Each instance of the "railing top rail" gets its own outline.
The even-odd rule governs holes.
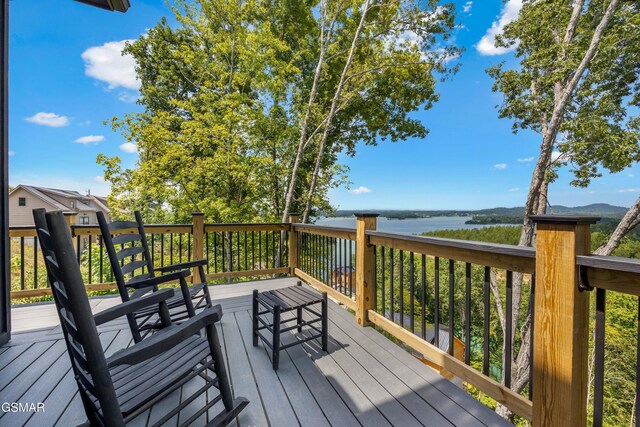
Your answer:
[[[640,273],[640,259],[635,259],[612,256],[590,255],[578,255],[576,259],[577,264],[584,267],[589,267],[623,272]]]
[[[205,226],[210,227],[217,227],[238,226],[253,226],[257,227],[262,226],[288,226],[290,223],[272,222],[266,222],[262,223],[205,223]]]
[[[330,231],[344,232],[349,233],[356,232],[356,228],[342,227],[336,227],[313,224],[309,224],[295,223],[291,225],[297,229],[308,229]]]
[[[432,245],[477,251],[503,255],[517,256],[530,259],[535,259],[536,253],[534,248],[519,246],[482,242],[433,237],[411,235],[405,234],[384,232],[380,231],[366,231],[366,236],[373,236],[385,238],[398,239],[419,243],[424,243]]]
[[[319,235],[327,236],[331,238],[339,238],[347,240],[356,240],[356,228],[336,227],[326,226],[311,224],[291,224],[293,229],[300,232],[306,232]]]

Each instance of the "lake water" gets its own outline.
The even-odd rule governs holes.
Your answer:
[[[377,230],[388,232],[414,234],[420,234],[424,232],[431,231],[449,229],[468,229],[485,227],[488,225],[469,224],[464,223],[472,217],[437,217],[409,219],[391,219],[384,217],[378,217]],[[345,217],[335,218],[334,217],[318,219],[314,224],[335,227],[344,227],[355,228],[356,224],[356,217]]]

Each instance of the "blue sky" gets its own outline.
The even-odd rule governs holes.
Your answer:
[[[135,103],[137,83],[131,71],[131,63],[118,54],[124,40],[135,39],[164,15],[172,16],[163,0],[131,0],[132,7],[126,14],[110,13],[69,0],[20,0],[10,2],[10,182],[71,189],[104,195],[109,192],[108,184],[101,182],[102,170],[94,161],[98,153],[121,156],[124,168],[133,166],[137,157],[133,147],[126,144],[122,137],[103,124],[104,120],[140,109]],[[456,33],[456,43],[466,49],[459,61],[462,65],[457,75],[437,87],[442,97],[430,111],[415,112],[431,131],[426,138],[395,143],[384,142],[376,147],[359,146],[355,158],[342,157],[340,161],[350,167],[351,187],[332,190],[329,197],[335,206],[345,209],[467,209],[523,205],[539,143],[539,137],[532,133],[511,134],[511,121],[498,118],[495,106],[500,103],[500,96],[491,92],[491,80],[484,70],[501,61],[513,61],[512,54],[493,48],[490,35],[500,30],[500,25],[517,13],[519,0],[510,0],[506,5],[500,0],[457,1],[460,27]],[[571,174],[565,169],[550,190],[550,203],[573,206],[599,202],[628,206],[638,197],[640,169],[635,166],[616,175],[607,175],[595,180],[587,190],[570,187]]]

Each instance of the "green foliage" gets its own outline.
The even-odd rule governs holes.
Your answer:
[[[319,20],[329,17],[333,24],[316,96],[311,106],[309,129],[320,130],[312,135],[298,174],[293,212],[305,205],[300,196],[308,191],[321,133],[361,13],[362,1],[337,2],[252,0],[241,4],[222,0],[176,0],[173,9],[179,25],[173,29],[165,18],[124,50],[136,59],[136,70],[141,83],[139,103],[145,111],[112,118],[109,124],[137,147],[140,157],[134,169],[122,171],[118,157],[99,156],[97,161],[106,168],[105,179],[113,184],[110,202],[117,218],[139,208],[146,219],[162,222],[184,222],[192,211],[203,211],[209,220],[222,223],[280,219],[300,136],[300,124],[307,107],[323,37],[329,37]],[[331,211],[326,192],[346,182],[346,168],[337,163],[340,151],[354,156],[357,142],[373,145],[388,138],[394,142],[412,136],[426,136],[426,127],[409,115],[420,107],[429,108],[437,99],[435,73],[448,74],[447,59],[458,51],[446,40],[454,24],[453,6],[439,7],[437,1],[419,2],[384,2],[371,9],[339,102],[339,111],[330,126],[328,148],[322,161],[318,183],[313,194],[313,211]],[[410,42],[405,34],[414,34],[419,43]]]
[[[586,187],[591,179],[601,175],[600,168],[616,173],[639,160],[640,154],[639,144],[640,126],[637,109],[640,104],[640,86],[638,78],[640,74],[640,10],[636,2],[621,2],[602,36],[596,54],[580,80],[563,115],[557,148],[563,156],[553,164],[555,168],[570,162],[574,175],[573,185]],[[505,95],[499,112],[500,117],[513,119],[513,131],[529,129],[544,135],[549,126],[553,111],[563,89],[584,57],[597,27],[610,1],[606,0],[586,0],[573,36],[567,44],[564,39],[575,2],[566,0],[534,1],[525,1],[518,19],[507,25],[497,43],[502,46],[516,46],[517,67],[511,68],[504,62],[489,69],[488,74],[496,80],[492,89]],[[557,173],[551,170],[546,177],[553,180]]]

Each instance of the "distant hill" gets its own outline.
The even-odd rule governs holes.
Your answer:
[[[370,210],[338,210],[331,216],[336,217],[348,217],[352,216],[356,213],[369,212],[375,212],[384,217],[401,219],[434,217],[437,216],[472,216],[474,221],[484,222],[484,218],[488,217],[494,217],[492,221],[487,218],[487,222],[492,222],[516,223],[524,216],[524,207],[496,207],[496,208],[476,210],[378,210],[374,209]],[[628,208],[602,203],[596,203],[583,206],[571,207],[559,205],[552,205],[546,212],[561,215],[588,215],[617,218],[622,217],[626,212]]]

